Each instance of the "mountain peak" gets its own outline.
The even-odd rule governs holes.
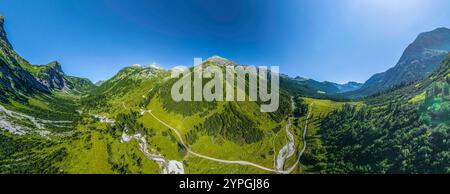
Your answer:
[[[436,33],[437,32],[450,32],[450,29],[445,27],[439,27],[441,28],[437,28],[434,30],[430,32],[432,32]]]
[[[61,65],[58,61],[53,61],[47,64],[47,66],[52,69],[53,69],[57,72],[63,73]]]
[[[214,56],[209,58],[204,62],[208,62],[213,63],[220,66],[234,66],[237,64],[233,62],[232,61],[222,57],[218,56]]]
[[[443,27],[431,31],[422,33],[418,36],[414,42],[408,46],[399,62],[401,63],[410,60],[415,60],[423,58],[426,54],[425,50],[431,50],[448,52],[450,49],[450,29]]]
[[[105,81],[104,80],[100,80],[94,83],[96,84],[94,85],[98,86],[102,85]]]
[[[385,90],[396,85],[424,79],[425,78],[435,71],[438,66],[445,58],[450,50],[450,29],[444,27],[440,27],[428,32],[421,33],[406,49],[397,64],[392,68],[382,73],[376,74],[369,79],[364,85],[361,90],[357,92],[357,94],[352,97],[366,96]]]
[[[433,30],[426,32],[420,33],[417,39],[429,37],[444,36],[448,35],[450,33],[450,29],[445,27],[441,27],[437,28]]]
[[[206,60],[229,60],[227,59],[217,55],[215,55],[211,57]]]

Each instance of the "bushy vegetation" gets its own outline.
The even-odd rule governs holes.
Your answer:
[[[291,114],[293,110],[292,109],[291,98],[286,92],[282,91],[280,93],[279,105],[278,109],[274,112],[270,112],[268,113],[271,119],[274,121],[279,123],[287,119],[287,117]],[[261,105],[262,103],[258,101],[258,104]]]
[[[173,112],[185,116],[191,116],[197,113],[201,113],[215,108],[217,106],[217,102],[197,101],[186,101],[176,102],[172,99],[171,90],[172,85],[178,80],[176,79],[172,79],[168,81],[161,87],[160,88],[160,94],[161,102],[165,110],[169,112]],[[192,85],[191,91],[194,92],[193,85]],[[204,80],[204,83],[206,83],[206,80]],[[192,94],[192,100],[193,98],[193,94]]]
[[[107,107],[108,107],[107,99],[106,95],[102,94],[92,94],[81,99],[80,102],[82,106],[83,107],[88,110],[96,109],[99,110],[103,110]]]
[[[426,124],[435,127],[438,125],[442,125],[448,129],[450,125],[450,85],[445,82],[436,82],[435,84],[434,82],[426,93],[426,97],[424,101],[419,108],[420,116],[421,121]]]
[[[145,128],[143,124],[137,121],[140,116],[140,113],[132,111],[131,113],[122,113],[118,115],[116,117],[114,125],[110,125],[108,126],[109,132],[114,135],[112,136],[119,137],[126,129],[128,134],[138,134],[136,133],[144,134],[153,130]]]
[[[69,121],[73,121],[79,119],[79,113],[75,112],[78,107],[76,99],[69,97],[60,97],[55,95],[51,97],[47,96],[37,95],[33,97],[29,97],[26,101],[21,103],[13,101],[12,103],[7,105],[8,109],[26,114],[37,118],[58,121],[63,121],[61,120]]]
[[[297,118],[307,116],[308,109],[308,105],[306,104],[304,99],[300,97],[296,97],[292,99],[295,105],[294,113],[293,113],[295,118]]]
[[[0,173],[15,174],[20,174],[24,173],[29,174],[37,174],[46,173],[53,174],[62,172],[55,164],[63,160],[67,155],[65,148],[51,148],[56,144],[45,140],[34,138],[14,137],[0,133]]]
[[[242,112],[237,111],[233,104],[227,104],[223,112],[215,114],[205,120],[205,122],[199,125],[197,128],[211,136],[221,136],[236,143],[242,144],[245,143],[253,143],[259,141],[264,137],[264,133],[259,129],[258,129],[253,121],[241,113]]]
[[[132,172],[129,170],[130,166],[129,164],[125,163],[125,155],[121,155],[120,158],[119,162],[115,162],[112,157],[114,154],[110,143],[107,144],[108,163],[111,167],[111,170],[120,174],[128,174]],[[134,157],[137,159],[135,161],[139,164],[140,164],[141,158]]]

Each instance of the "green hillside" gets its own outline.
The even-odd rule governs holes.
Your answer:
[[[63,73],[60,65],[56,62],[43,66],[32,65],[16,53],[7,38],[4,28],[4,18],[0,16],[0,122],[0,137],[1,141],[0,152],[0,173],[59,173],[64,172],[56,165],[67,157],[68,151],[62,144],[68,142],[67,138],[73,135],[82,117],[77,111],[79,107],[79,98],[85,92],[92,89],[93,85],[89,80],[68,76]]]
[[[268,173],[251,167],[240,167],[240,165],[228,165],[196,157],[187,153],[179,138],[169,129],[145,111],[151,110],[153,115],[175,128],[181,133],[182,138],[192,150],[205,155],[226,160],[243,160],[253,162],[272,169],[274,151],[272,146],[276,132],[285,125],[285,121],[290,113],[290,97],[284,92],[281,98],[281,107],[278,112],[268,114],[260,112],[259,102],[176,102],[171,98],[170,88],[177,79],[168,79],[170,72],[165,70],[148,67],[127,67],[119,72],[116,76],[102,84],[89,95],[81,99],[81,104],[86,113],[105,115],[116,120],[115,124],[107,127],[112,136],[116,137],[115,141],[120,141],[120,137],[125,129],[130,133],[138,133],[146,136],[149,146],[156,154],[161,154],[168,159],[182,161],[185,166],[185,170],[189,173]],[[210,62],[206,62],[205,65],[221,65]],[[98,123],[94,125],[102,125]]]

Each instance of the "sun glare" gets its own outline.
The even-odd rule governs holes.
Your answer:
[[[348,5],[354,8],[359,9],[362,11],[367,10],[371,10],[379,12],[381,14],[396,14],[409,13],[414,12],[423,8],[427,5],[425,0],[348,0]]]

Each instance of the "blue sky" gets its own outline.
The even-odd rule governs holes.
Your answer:
[[[167,68],[179,65],[189,65],[193,63],[193,58],[219,55],[245,65],[279,65],[281,72],[290,75],[337,82],[357,81],[363,82],[375,73],[384,71],[395,65],[406,46],[413,41],[420,32],[429,31],[439,27],[450,27],[450,1],[446,0],[268,0],[88,0],[0,0],[0,13],[6,17],[6,26],[9,38],[17,52],[34,64],[44,64],[54,60],[60,61],[66,74],[89,78],[93,81],[108,79],[125,66],[136,64],[146,64],[157,63]]]

